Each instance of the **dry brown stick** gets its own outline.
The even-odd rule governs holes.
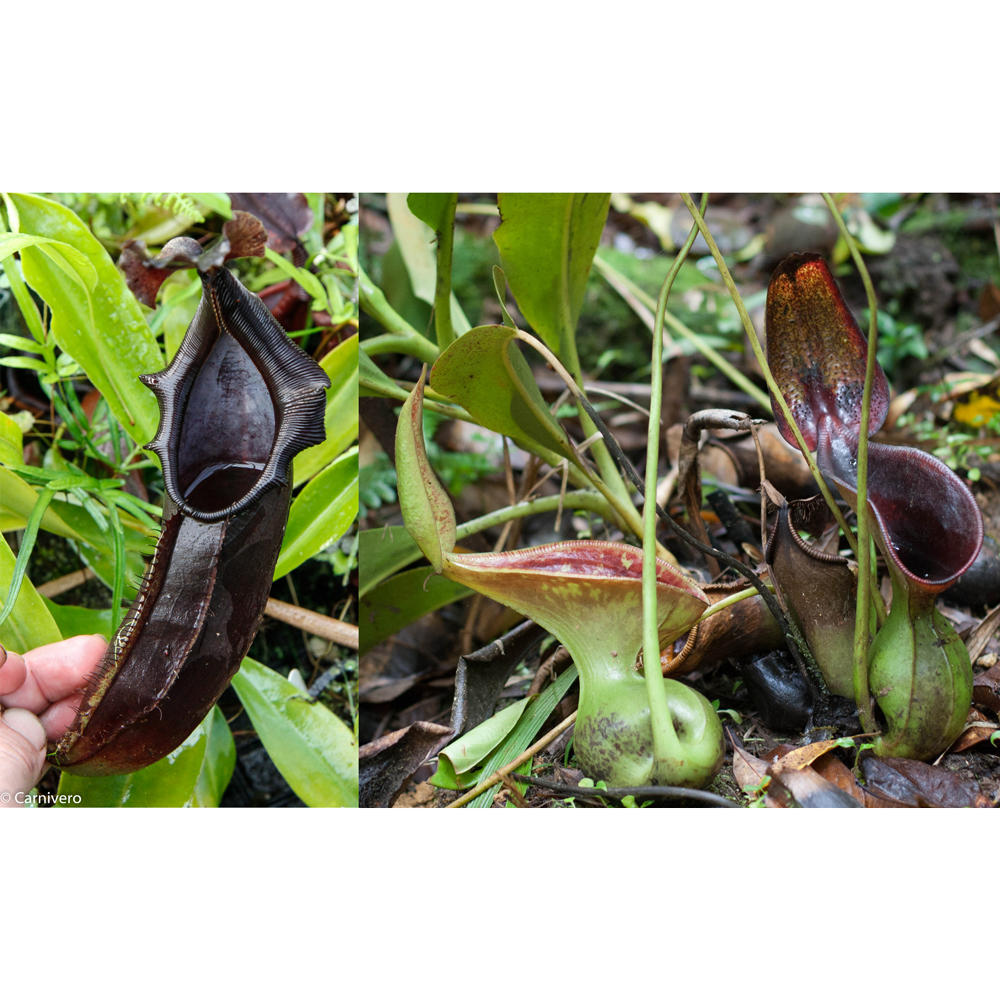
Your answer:
[[[560,645],[553,654],[546,659],[539,667],[525,696],[530,697],[538,694],[546,678],[552,674],[556,668],[569,661],[570,653],[565,647]]]
[[[95,573],[91,568],[85,567],[84,569],[65,575],[41,585],[36,588],[37,592],[42,596],[50,598],[64,593],[95,577]]]
[[[493,786],[502,782],[505,776],[510,774],[533,756],[552,742],[575,721],[578,712],[574,712],[509,764],[499,769],[483,782],[451,803],[445,808],[457,808],[465,805]]]
[[[265,614],[302,630],[329,640],[341,646],[355,650],[359,648],[359,633],[358,626],[294,605],[269,597],[265,610]]]

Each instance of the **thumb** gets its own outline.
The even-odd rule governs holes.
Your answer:
[[[4,711],[0,720],[0,807],[24,806],[23,793],[31,790],[41,777],[45,762],[46,735],[43,726],[37,717],[26,709],[12,708]]]

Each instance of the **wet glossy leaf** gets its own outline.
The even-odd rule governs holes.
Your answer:
[[[358,455],[356,447],[314,477],[294,500],[289,513],[288,523],[274,575],[278,579],[341,538],[358,514]]]
[[[368,592],[359,602],[360,653],[361,655],[421,616],[467,596],[472,592],[469,588],[436,575],[431,567],[423,566],[389,578]]]
[[[52,311],[52,332],[57,344],[83,367],[90,380],[106,399],[117,420],[135,441],[144,446],[155,435],[159,416],[154,396],[138,381],[138,375],[163,369],[163,358],[136,299],[101,244],[72,211],[52,201],[32,195],[9,195],[19,214],[19,232],[65,242],[84,256],[97,277],[92,292],[87,287],[89,273],[84,268],[78,283],[37,246],[25,246],[21,253],[25,281],[44,299]]]
[[[356,334],[339,345],[321,360],[320,365],[330,379],[331,385],[326,391],[326,403],[324,423],[327,438],[320,444],[306,449],[296,456],[293,467],[295,487],[309,479],[336,458],[358,435],[359,420],[358,415],[358,338]]]
[[[308,805],[314,807],[356,807],[358,803],[358,749],[355,737],[345,724],[323,705],[310,703],[298,688],[276,672],[247,656],[232,684],[274,764],[296,794]]]
[[[592,260],[602,234],[610,203],[610,194],[528,194],[499,194],[498,203],[502,221],[494,236],[511,290],[523,315],[550,348],[563,356],[567,341],[574,336]]]
[[[90,807],[217,807],[231,778],[236,760],[235,743],[221,710],[216,705],[206,718],[176,750],[151,766],[129,774],[104,777],[84,777],[63,772],[57,794],[80,797],[80,802],[62,803],[67,806]]]

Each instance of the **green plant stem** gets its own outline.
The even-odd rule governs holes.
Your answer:
[[[433,365],[439,355],[437,347],[421,335],[414,332],[393,332],[376,336],[362,341],[360,346],[369,357],[379,354],[392,353],[401,353],[411,355],[425,363]]]
[[[511,520],[558,509],[560,499],[558,495],[553,495],[519,503],[492,512],[458,526],[456,532],[456,538],[461,539],[486,529]],[[562,505],[565,510],[583,509],[596,513],[609,522],[614,520],[614,514],[610,504],[604,496],[591,490],[568,491],[563,498]]]
[[[359,299],[361,308],[385,327],[389,333],[363,341],[360,346],[370,356],[379,353],[397,352],[410,354],[429,364],[434,364],[440,352],[437,347],[408,323],[390,306],[383,293],[359,266]]]
[[[702,338],[669,312],[665,310],[664,321],[689,342],[737,386],[748,394],[768,413],[773,412],[769,396],[765,393]],[[594,265],[597,270],[619,294],[632,296],[639,301],[632,308],[651,332],[654,328],[655,322],[653,314],[649,310],[656,309],[656,302],[641,288],[607,262],[595,256]],[[636,306],[646,307],[641,309]]]
[[[626,521],[635,534],[635,524],[641,523],[639,514],[633,503],[628,489],[603,440],[595,441],[590,450],[604,483],[616,499],[615,505]],[[564,364],[580,393],[583,393],[583,378],[576,347],[575,334],[571,331],[570,335],[562,337]],[[578,414],[585,439],[594,435],[598,429],[586,412],[582,411]],[[637,537],[643,537],[640,530]]]
[[[631,501],[618,468],[605,446],[605,452],[614,472],[614,481],[618,482],[627,495],[624,501],[616,490],[611,488],[602,476],[596,476],[581,462],[578,466],[589,478],[594,487],[602,493],[616,512],[623,528],[627,527],[639,540],[644,538],[643,522]],[[515,336],[539,352],[552,366],[582,407],[591,406],[579,384],[559,359],[544,343],[522,330],[518,330]],[[657,542],[658,556],[673,565],[678,566],[677,560],[670,552]],[[580,419],[587,418],[594,434],[598,426],[581,410]],[[598,444],[604,444],[603,437],[592,449]]]
[[[451,315],[451,283],[455,212],[457,203],[457,194],[453,194],[449,199],[442,225],[436,234],[437,240],[435,302],[435,324],[438,350],[443,352],[455,339]]]
[[[666,684],[659,666],[660,654],[656,569],[656,503],[647,501],[643,510],[643,567],[642,590],[643,622],[643,662],[650,667],[644,671],[654,747],[653,774],[657,773],[660,766],[669,767],[669,763],[684,758],[674,726],[667,697]],[[651,386],[648,433],[645,496],[650,499],[656,496],[662,402],[663,326],[667,299],[673,283],[697,235],[697,226],[693,225],[686,240],[665,277],[658,299],[652,339]],[[707,204],[707,193],[703,198],[703,209]]]
[[[862,729],[868,731],[875,728],[873,708],[868,679],[869,633],[869,603],[872,595],[870,529],[867,506],[867,460],[871,397],[877,350],[877,301],[871,280],[856,244],[849,232],[830,194],[823,192],[823,197],[845,240],[864,283],[869,307],[870,317],[866,366],[857,457],[857,495],[858,581],[853,659],[853,688]]]
[[[702,216],[688,194],[682,192],[681,197],[695,220],[710,249],[726,285],[730,292],[772,396],[778,403],[788,425],[792,430],[800,450],[807,463],[821,493],[829,506],[855,555],[859,552],[857,539],[837,505],[816,463],[803,438],[788,404],[773,378],[767,360],[741,297],[713,237]],[[884,621],[885,609],[876,590],[873,595],[880,622]]]
[[[759,595],[757,589],[753,587],[749,587],[730,595],[715,603],[701,615],[696,624],[700,624],[720,611],[736,603]],[[773,585],[768,584],[768,589],[773,592]]]
[[[368,380],[362,373],[359,377],[359,385],[369,389],[379,397],[395,399],[401,402],[405,402],[409,394],[405,389],[395,385],[391,391],[384,383],[378,383]],[[476,422],[469,413],[460,407],[425,399],[424,405],[425,409],[431,410],[451,419],[458,419],[475,424]]]

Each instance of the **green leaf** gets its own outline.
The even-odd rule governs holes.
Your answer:
[[[321,304],[324,309],[328,307],[326,292],[320,280],[308,270],[297,267],[269,247],[265,247],[265,256],[269,260],[288,277],[295,281],[316,300]]]
[[[23,433],[19,425],[5,413],[0,410],[0,461],[13,464],[19,464],[23,462]]]
[[[360,396],[382,396],[390,398],[405,399],[407,393],[385,375],[362,349],[359,355],[359,376]]]
[[[395,237],[410,277],[413,293],[424,302],[433,305],[435,300],[436,276],[437,267],[434,230],[410,211],[405,194],[387,194],[388,212]],[[460,336],[472,328],[453,292],[450,298],[452,324],[456,335]]]
[[[431,371],[431,385],[436,392],[465,408],[479,424],[510,438],[523,449],[534,452],[554,466],[563,456],[577,465],[579,461],[565,433],[553,417],[540,392],[528,364],[516,343],[516,331],[507,326],[482,326],[469,331],[442,354]]]
[[[233,679],[232,684],[276,767],[297,795],[308,805],[314,807],[358,807],[358,743],[348,727],[322,704],[309,702],[294,685],[274,671],[248,657],[244,659],[240,671]]]
[[[341,538],[358,514],[358,451],[355,447],[313,478],[293,501],[281,550],[273,578],[278,579]]]
[[[532,744],[543,724],[577,677],[576,666],[571,666],[540,694],[527,709],[510,734],[483,765],[483,778],[488,777],[517,758]],[[499,786],[494,786],[475,798],[466,808],[490,808]]]
[[[359,359],[358,336],[354,335],[339,345],[322,359],[320,364],[330,379],[332,385],[326,392],[325,426],[326,440],[320,444],[306,449],[295,457],[293,470],[296,486],[309,479],[335,459],[358,435],[359,424],[358,407],[358,367]]]
[[[421,557],[420,549],[404,526],[394,525],[359,532],[359,597],[364,597],[371,589],[408,564]]]
[[[497,713],[440,751],[437,771],[430,783],[442,788],[456,788],[473,787],[474,781],[468,776],[512,731],[529,705],[530,699],[524,698]]]
[[[58,641],[63,637],[51,614],[29,580],[24,578],[17,599],[9,616],[0,628],[0,642],[5,648],[22,654],[38,646]],[[6,540],[0,536],[0,601],[8,594],[14,574],[16,559]]]
[[[422,413],[422,404],[425,375],[423,371],[417,384],[402,408],[397,422],[396,455],[397,488],[401,512],[411,534],[437,573],[441,573],[443,561],[454,549],[456,537],[456,518],[450,498],[430,466],[425,447]]]
[[[364,655],[367,651],[421,616],[467,596],[473,592],[468,588],[437,575],[429,566],[423,566],[391,577],[372,589],[361,599],[359,616],[360,636],[359,654]]]
[[[136,299],[101,244],[74,213],[57,202],[31,195],[15,194],[8,197],[18,212],[21,232],[66,243],[87,258],[97,277],[92,291],[67,277],[66,271],[43,252],[44,246],[25,246],[21,253],[25,281],[47,302],[52,312],[51,331],[57,344],[82,366],[91,382],[102,393],[119,423],[137,443],[144,445],[154,436],[160,415],[153,394],[138,381],[138,375],[158,371],[164,367],[162,356]]]
[[[23,369],[46,373],[50,370],[49,364],[41,359],[14,355],[10,355],[0,359],[0,364],[7,367]]]
[[[131,774],[102,777],[84,777],[63,772],[58,789],[59,796],[79,797],[79,801],[62,802],[58,804],[70,807],[218,807],[235,767],[236,751],[231,732],[220,709],[216,706],[212,711],[178,748],[156,763]]]
[[[101,634],[109,641],[113,633],[111,609],[96,609],[70,605],[59,604],[42,596],[43,602],[49,611],[64,639],[79,635]]]
[[[194,199],[203,206],[227,219],[232,218],[232,214],[231,201],[229,195],[225,193],[191,193],[190,197]]]
[[[439,231],[445,223],[449,215],[449,208],[451,203],[457,200],[457,195],[452,193],[409,193],[406,199],[406,203],[411,213],[424,223],[435,233]]]
[[[37,246],[71,279],[78,282],[88,291],[93,291],[97,281],[97,273],[89,259],[73,246],[59,240],[21,233],[0,234],[0,261],[28,246]]]
[[[521,312],[549,347],[564,359],[575,356],[575,332],[592,260],[604,227],[610,203],[610,194],[499,194],[498,201],[502,222],[493,235],[500,252],[502,265]]]

